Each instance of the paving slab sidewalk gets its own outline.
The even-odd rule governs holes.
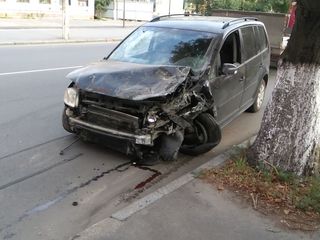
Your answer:
[[[261,239],[265,240],[278,239],[288,240],[309,239],[316,240],[320,239],[320,232],[310,233],[305,233],[297,231],[288,231],[277,225],[277,222],[255,211],[249,206],[227,191],[218,191],[211,185],[205,183],[194,175],[203,169],[218,166],[228,158],[228,154],[219,155],[219,156],[192,172],[185,175],[152,193],[140,199],[109,217],[88,228],[82,232],[72,237],[72,239],[83,240],[128,240],[134,239],[147,240],[151,239],[156,240],[171,239],[180,240],[206,240],[210,239],[229,240],[235,240],[240,239],[246,240]]]
[[[39,28],[62,28],[62,18],[56,17],[54,18],[40,18],[34,19],[12,18],[0,18],[0,29],[16,29]],[[119,27],[123,28],[123,21],[119,20],[105,19],[98,20],[82,19],[70,19],[70,28],[90,28]],[[141,21],[125,21],[125,27],[135,27],[139,26],[145,22]]]
[[[62,23],[61,19],[57,18],[50,19],[49,17],[44,19],[0,19],[0,45],[12,45],[27,44],[60,43],[89,42],[101,42],[120,41],[139,26],[144,22],[126,21],[124,28],[122,21],[116,20],[70,20],[70,33],[68,41],[62,38]]]

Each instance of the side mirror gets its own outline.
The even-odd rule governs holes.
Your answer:
[[[235,64],[225,63],[224,65],[223,63],[222,72],[223,74],[228,75],[236,75],[238,73],[238,69],[236,65]]]

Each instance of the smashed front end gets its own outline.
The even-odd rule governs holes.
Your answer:
[[[122,65],[113,62],[114,67],[112,71],[101,71],[101,65],[96,65],[94,70],[85,69],[77,72],[73,76],[69,76],[73,81],[66,92],[71,91],[71,96],[65,96],[65,113],[69,128],[73,132],[80,132],[84,130],[108,136],[112,139],[121,139],[127,142],[124,152],[128,154],[132,154],[144,159],[151,151],[165,160],[171,160],[175,158],[184,138],[185,129],[193,130],[192,122],[200,113],[212,108],[212,97],[208,85],[195,78],[189,67],[174,67],[170,66],[150,67],[129,64],[123,69],[113,70]],[[67,102],[73,98],[74,104]]]

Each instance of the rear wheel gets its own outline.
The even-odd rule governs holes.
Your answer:
[[[219,126],[212,115],[208,113],[201,113],[194,121],[194,131],[190,133],[186,132],[184,141],[180,149],[181,152],[190,155],[197,155],[205,153],[209,151],[213,148],[218,145],[221,139],[221,131]]]
[[[263,80],[262,80],[259,87],[256,97],[255,101],[247,110],[248,112],[252,112],[253,113],[257,112],[261,109],[263,102],[265,94],[266,86],[266,82]]]

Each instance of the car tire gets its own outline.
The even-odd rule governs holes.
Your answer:
[[[221,130],[219,126],[212,115],[208,113],[201,113],[194,121],[194,125],[195,129],[194,133],[185,135],[185,139],[179,151],[185,154],[196,156],[205,153],[209,151],[220,143],[221,137]]]
[[[159,146],[159,154],[162,160],[165,161],[173,161],[177,159],[179,150],[181,145],[183,141],[183,132],[179,131],[171,135],[163,135],[159,137],[158,141],[160,142]]]
[[[258,91],[256,96],[255,101],[247,110],[247,112],[255,113],[259,111],[261,108],[264,100],[266,89],[266,82],[263,80],[262,80],[259,86]]]
[[[63,127],[66,131],[71,133],[75,133],[76,132],[72,130],[69,123],[68,119],[68,115],[67,117],[66,112],[67,108],[65,107],[64,107],[62,115],[62,123]]]

